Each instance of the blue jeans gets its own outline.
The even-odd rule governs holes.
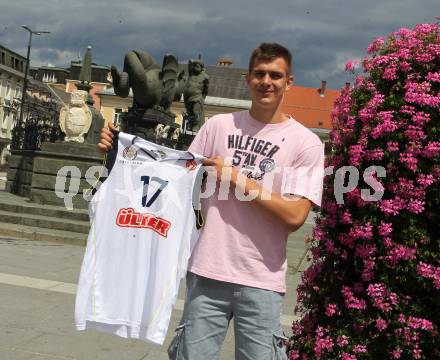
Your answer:
[[[277,292],[214,280],[188,273],[185,305],[182,319],[168,350],[170,360],[213,360],[218,359],[220,348],[226,335],[230,320],[234,317],[235,347],[235,360],[282,360],[287,359],[284,344],[286,339],[283,335],[280,323],[283,295]]]

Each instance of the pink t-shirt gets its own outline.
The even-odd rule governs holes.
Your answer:
[[[202,127],[188,150],[208,157],[221,156],[242,170],[244,174],[258,182],[266,189],[279,194],[303,196],[311,200],[314,205],[319,206],[321,201],[324,156],[323,145],[319,138],[305,127],[291,118],[281,123],[273,124],[264,124],[252,118],[248,111],[217,115],[208,120]],[[253,201],[244,201],[243,194],[237,196],[235,188],[231,186],[229,191],[219,197],[220,186],[218,182],[215,192],[201,201],[205,222],[191,257],[188,270],[198,275],[217,280],[281,292],[285,292],[285,276],[287,267],[286,246],[289,228]]]

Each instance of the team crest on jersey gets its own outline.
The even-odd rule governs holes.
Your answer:
[[[137,156],[137,151],[135,147],[133,146],[129,146],[125,148],[124,147],[123,153],[123,157],[128,160],[134,160]]]
[[[163,219],[152,214],[136,212],[133,208],[121,208],[118,213],[116,219],[116,224],[121,227],[137,228],[141,228],[150,229],[154,231],[163,237],[167,237],[168,232],[171,226],[171,222],[167,220]]]

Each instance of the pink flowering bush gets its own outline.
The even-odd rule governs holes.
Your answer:
[[[311,265],[304,273],[298,289],[298,304],[295,310],[302,318],[292,325],[293,334],[289,343],[289,359],[440,359],[439,325],[440,315],[440,122],[440,26],[436,24],[419,24],[413,30],[401,29],[388,37],[376,39],[368,48],[368,55],[363,61],[364,76],[359,76],[353,88],[344,88],[336,103],[332,114],[334,129],[331,134],[332,152],[327,159],[327,166],[354,166],[359,170],[360,181],[356,189],[345,194],[343,203],[338,203],[334,195],[336,175],[326,176],[322,208],[313,235],[311,252],[313,256]],[[369,201],[361,189],[369,189],[371,193],[381,188],[384,194],[379,201]],[[374,171],[363,176],[365,169],[374,165],[386,169],[386,177],[380,177]],[[369,185],[372,179],[379,185],[373,190]],[[353,62],[346,69],[352,72]]]

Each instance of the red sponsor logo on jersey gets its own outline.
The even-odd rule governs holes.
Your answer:
[[[171,226],[171,222],[156,216],[152,214],[146,213],[141,213],[137,212],[132,208],[121,208],[118,213],[116,219],[116,224],[121,227],[140,228],[147,228],[151,229],[159,234],[164,237],[167,237],[168,232]]]

